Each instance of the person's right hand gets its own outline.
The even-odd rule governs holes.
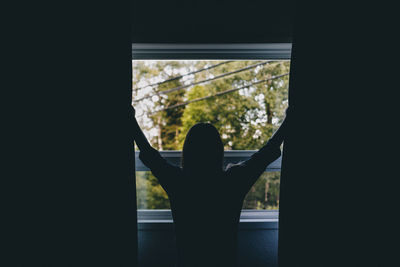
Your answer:
[[[290,113],[290,107],[287,107],[287,108],[285,112],[285,116],[287,117]]]

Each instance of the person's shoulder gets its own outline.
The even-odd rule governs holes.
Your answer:
[[[240,162],[238,163],[230,163],[226,166],[225,170],[225,174],[227,175],[231,175],[235,173],[242,168],[242,163],[244,162]]]
[[[171,164],[177,171],[180,175],[184,175],[184,174],[182,166],[173,164]]]
[[[170,173],[174,175],[175,178],[181,180],[185,175],[182,167],[178,165],[172,163],[168,163],[170,169]]]
[[[174,163],[170,162],[166,160],[165,159],[166,164],[170,167],[169,168],[178,174],[182,174],[183,176],[183,168],[181,166]]]

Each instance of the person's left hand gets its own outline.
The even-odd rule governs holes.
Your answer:
[[[136,113],[136,112],[134,107],[132,105],[131,108],[131,114],[134,118]]]

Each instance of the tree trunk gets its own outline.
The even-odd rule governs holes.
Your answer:
[[[162,150],[162,133],[161,122],[161,118],[159,115],[158,119],[158,123],[157,121],[158,127],[158,135],[157,139],[158,143],[158,150]]]
[[[272,114],[271,107],[269,102],[266,102],[266,106],[267,122],[268,124],[272,125]]]
[[[269,184],[268,179],[265,184],[265,203],[267,203],[268,199]]]

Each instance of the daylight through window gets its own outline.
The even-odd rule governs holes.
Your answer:
[[[288,104],[288,91],[290,60],[227,60],[223,61],[209,60],[133,60],[133,104],[136,109],[136,116],[139,123],[152,145],[162,152],[163,156],[176,164],[180,164],[180,154],[185,136],[190,127],[198,122],[208,122],[213,124],[221,134],[225,149],[225,162],[237,162],[244,159],[263,146],[282,121]],[[244,202],[243,209],[274,210],[279,209],[280,160],[268,167],[249,192]],[[170,209],[167,195],[155,178],[136,157],[136,176],[138,209]]]

